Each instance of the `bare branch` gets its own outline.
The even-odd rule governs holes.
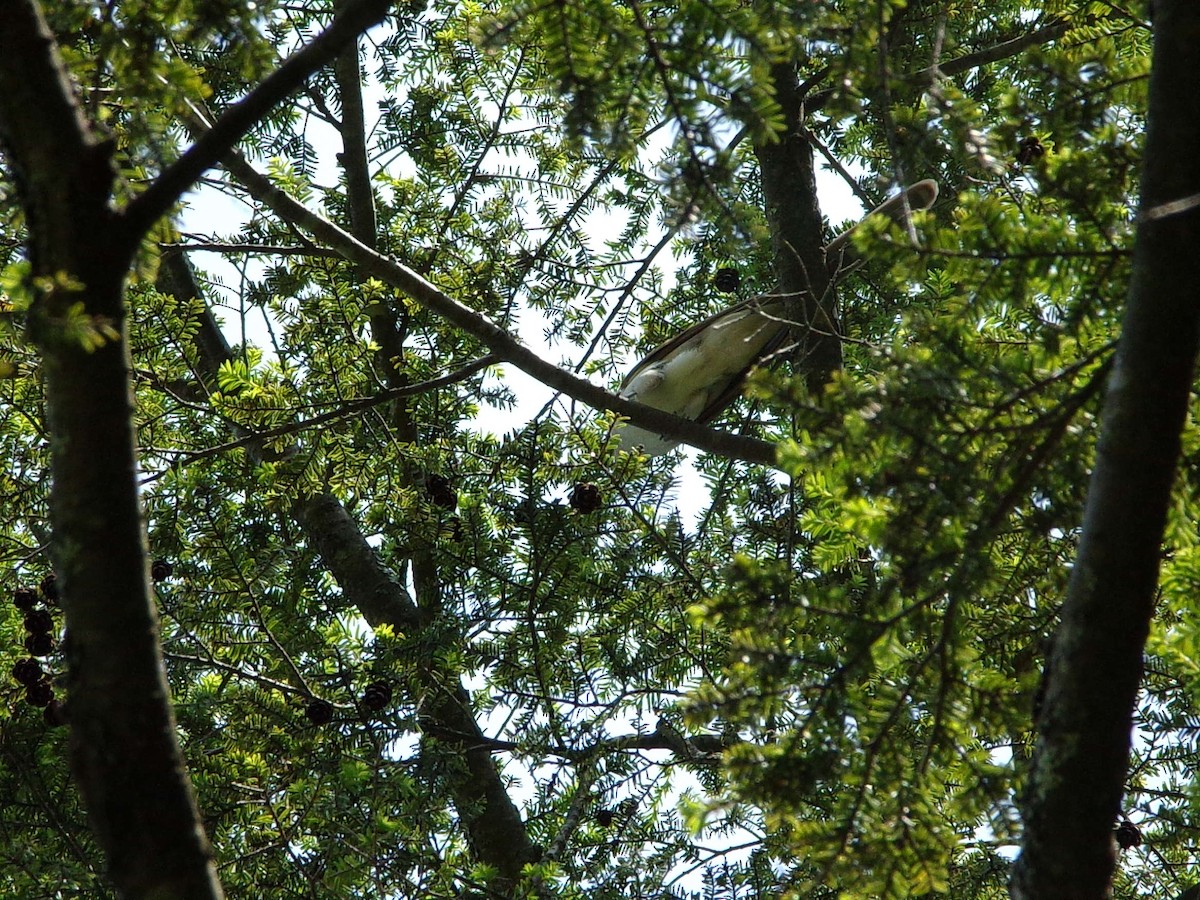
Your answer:
[[[1013,57],[1032,47],[1052,43],[1064,35],[1071,27],[1066,21],[1056,21],[1018,37],[956,58],[905,74],[901,80],[913,84],[922,84],[937,76],[953,76],[995,62]],[[835,88],[828,88],[812,94],[806,101],[805,107],[808,114],[820,109],[835,95]]]
[[[258,432],[250,432],[237,439],[201,450],[183,454],[180,463],[184,465],[223,454],[235,449],[261,444],[274,439],[299,433],[358,414],[368,409],[405,397],[415,396],[443,388],[463,380],[499,361],[494,355],[489,354],[478,358],[445,375],[417,383],[387,390],[375,396],[353,399],[340,404],[337,409],[306,419]]]
[[[391,0],[352,0],[340,9],[327,29],[291,56],[243,99],[230,107],[178,160],[162,173],[148,189],[129,203],[122,217],[132,234],[141,237],[190,188],[203,173],[217,163],[268,112],[298,89],[313,73],[334,60],[344,47],[364,31],[381,21],[391,4]]]
[[[917,84],[937,75],[952,76],[988,64],[1013,57],[1032,47],[1055,42],[1069,30],[1069,24],[1063,20],[1042,27],[1026,34],[984,49],[906,74],[903,79]]]
[[[208,241],[198,236],[184,234],[190,241],[159,243],[160,248],[167,250],[179,249],[188,252],[213,252],[225,254],[237,254],[273,256],[304,256],[318,258],[340,258],[340,254],[333,250],[313,245],[307,246],[285,246],[251,243]]]

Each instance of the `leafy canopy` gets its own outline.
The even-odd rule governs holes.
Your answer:
[[[838,281],[847,362],[818,397],[788,365],[754,376],[749,399],[717,423],[780,442],[780,472],[712,456],[650,461],[605,450],[607,418],[558,398],[532,410],[510,366],[472,367],[490,348],[313,241],[228,170],[215,170],[148,239],[128,282],[129,333],[150,553],[172,565],[156,589],[181,742],[230,896],[459,896],[495,875],[466,834],[462,784],[478,775],[439,711],[452,697],[476,723],[540,859],[526,874],[559,897],[1001,896],[1019,829],[1013,803],[1026,769],[1041,664],[1075,551],[1102,387],[1127,286],[1149,54],[1147,24],[1110,4],[658,2],[449,2],[400,4],[360,52],[375,246],[550,357],[610,386],[632,356],[733,300],[712,287],[718,269],[736,267],[742,296],[775,288],[757,150],[787,138],[776,79],[791,70],[808,89],[804,139],[868,202],[894,182],[937,176],[944,198],[914,234],[869,227],[856,242],[869,261]],[[46,8],[84,107],[114,138],[122,202],[180,156],[197,107],[219,115],[329,20],[327,3],[55,3]],[[1121,858],[1121,896],[1164,896],[1194,860],[1190,771],[1196,764],[1196,484],[1189,464],[1178,487],[1125,811],[1148,838]],[[103,870],[64,770],[65,739],[10,684],[0,726],[0,854],[9,895],[103,896]],[[0,335],[0,451],[5,457],[0,543],[10,586],[36,584],[48,571],[47,451],[37,352],[23,339],[25,219],[12,191],[0,197],[4,314]],[[241,148],[276,186],[340,224],[356,223],[344,86],[327,70],[256,126]],[[297,510],[316,496],[333,498],[417,614],[389,622],[361,608]],[[0,615],[6,664],[23,656],[21,612]],[[232,347],[224,359],[205,349],[211,310]],[[182,249],[196,271],[196,291],[183,290],[170,261]],[[581,483],[598,486],[598,510],[571,503]],[[392,689],[381,709],[365,700],[376,681]],[[332,704],[330,722],[317,723],[313,701]],[[451,374],[437,389],[403,390]]]

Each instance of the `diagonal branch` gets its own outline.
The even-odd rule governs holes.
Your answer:
[[[499,326],[455,300],[409,268],[374,251],[325,218],[309,210],[252,167],[240,154],[230,151],[221,162],[253,196],[283,218],[339,251],[367,274],[393,286],[464,331],[479,339],[494,355],[514,365],[542,383],[594,408],[610,410],[630,420],[633,424],[679,440],[706,451],[767,466],[775,466],[775,446],[769,442],[723,432],[618,396],[545,360]]]
[[[244,98],[230,107],[180,158],[163,172],[148,189],[128,204],[122,217],[131,234],[140,238],[195,182],[203,173],[220,161],[263,116],[293,93],[314,73],[335,59],[342,49],[364,31],[382,21],[392,0],[351,0],[340,9],[327,29],[291,56]]]
[[[335,409],[301,420],[261,431],[248,432],[235,439],[200,450],[182,453],[174,467],[221,455],[236,449],[254,446],[261,447],[268,441],[308,431],[331,422],[342,420],[383,404],[437,390],[462,381],[499,361],[489,354],[470,361],[454,371],[438,377],[420,382],[386,390],[377,395],[352,399],[341,404]],[[152,476],[148,481],[159,476]]]
[[[1064,35],[1071,26],[1067,21],[1056,21],[1028,33],[1012,39],[905,75],[905,81],[919,83],[937,75],[952,76],[988,64],[1013,57],[1032,47],[1054,42]]]

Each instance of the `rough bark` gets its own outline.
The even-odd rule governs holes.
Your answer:
[[[106,143],[91,130],[76,103],[46,24],[34,2],[0,4],[0,133],[20,180],[21,196],[28,215],[36,297],[29,313],[30,333],[42,349],[52,462],[53,559],[69,634],[67,655],[72,768],[115,887],[125,897],[217,898],[222,896],[178,744],[162,659],[137,487],[130,370],[124,324],[123,287],[137,239],[115,222],[109,203],[114,174]]]
[[[1134,248],[1134,266],[1121,338],[1106,394],[1096,465],[1091,478],[1080,544],[1051,657],[1030,782],[1023,802],[1024,840],[1011,885],[1011,895],[1019,900],[1107,897],[1116,860],[1112,833],[1125,786],[1133,711],[1141,675],[1143,648],[1153,613],[1161,544],[1200,339],[1200,207],[1200,166],[1200,7],[1186,0],[1160,0],[1155,5],[1155,34],[1140,219]]]
[[[779,294],[793,299],[794,339],[799,344],[793,358],[800,369],[809,373],[809,387],[818,388],[843,364],[836,307],[825,262],[822,218],[817,199],[813,149],[803,134],[804,98],[792,64],[777,64],[771,68],[776,98],[783,111],[785,126],[778,139],[756,145],[768,225],[770,230]]]

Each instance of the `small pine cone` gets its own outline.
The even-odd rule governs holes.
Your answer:
[[[577,511],[584,514],[595,512],[602,506],[602,496],[600,490],[596,484],[588,482],[579,482],[574,485],[570,497],[570,505]]]
[[[153,581],[157,583],[170,578],[173,573],[173,566],[169,561],[161,559],[155,559],[151,566],[151,576]]]
[[[29,587],[19,587],[14,590],[12,601],[14,606],[19,610],[26,612],[30,611],[37,604],[38,600],[36,589]]]
[[[1018,145],[1018,150],[1016,155],[1016,159],[1019,165],[1026,166],[1039,159],[1045,155],[1045,148],[1036,136],[1030,136],[1021,140]]]
[[[441,508],[453,509],[457,504],[457,494],[450,479],[443,475],[437,474],[428,474],[425,479],[425,491],[433,503]]]
[[[45,707],[43,711],[43,717],[47,726],[52,727],[61,727],[68,724],[67,712],[66,705],[61,701],[57,699],[52,699]]]
[[[42,680],[26,687],[26,701],[31,705],[38,707],[46,707],[54,698],[54,694],[53,687],[50,682],[46,680]]]
[[[44,672],[41,666],[34,658],[24,658],[16,662],[12,669],[12,675],[15,681],[24,686],[28,686],[43,680]]]
[[[50,573],[43,578],[39,585],[42,594],[46,600],[56,604],[60,596],[57,583],[57,578],[54,573]]]
[[[25,649],[31,656],[42,657],[49,655],[55,648],[55,642],[52,636],[48,633],[28,634],[24,642]]]
[[[737,269],[730,267],[723,267],[716,272],[714,276],[713,283],[717,290],[724,293],[731,293],[737,290],[740,285],[740,274]]]
[[[31,634],[40,634],[49,633],[53,628],[53,618],[48,610],[42,609],[36,609],[28,612],[24,618],[24,626],[27,632]]]
[[[1115,839],[1119,847],[1124,850],[1133,847],[1140,846],[1143,842],[1143,837],[1139,828],[1131,822],[1126,820],[1121,822],[1116,828],[1114,834]]]
[[[334,708],[332,704],[325,700],[318,698],[314,698],[307,705],[305,709],[305,715],[311,723],[317,726],[322,726],[327,724],[332,720],[334,712]]]
[[[378,680],[371,683],[365,688],[362,698],[363,705],[374,711],[383,710],[392,700],[392,686],[385,681]]]

